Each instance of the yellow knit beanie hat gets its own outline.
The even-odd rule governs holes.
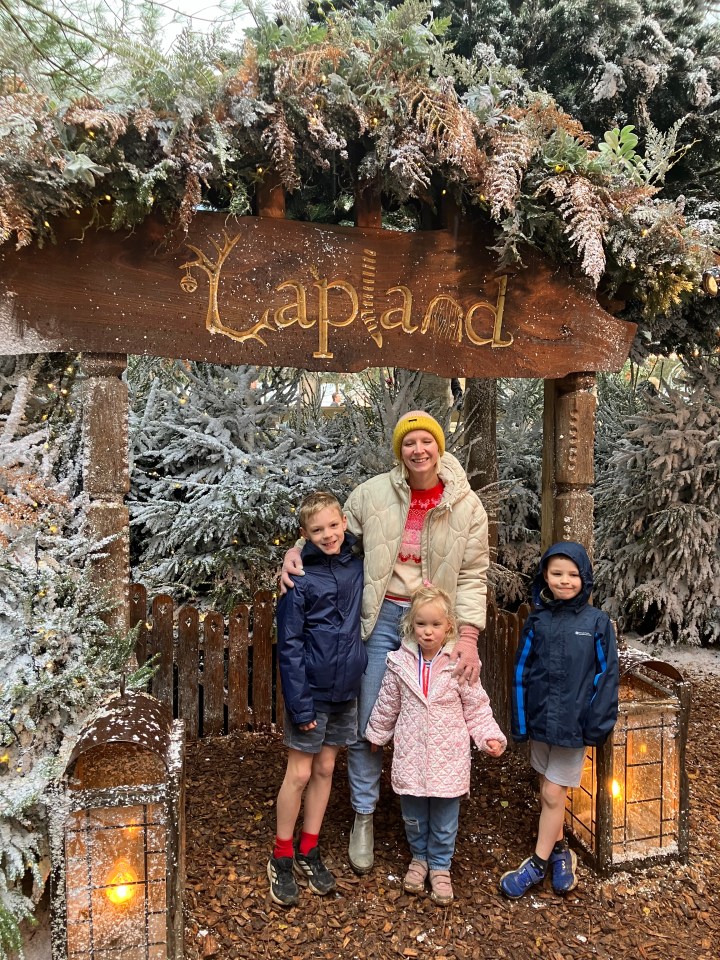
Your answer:
[[[397,459],[401,461],[401,453],[402,441],[407,434],[416,430],[424,430],[430,433],[436,440],[441,457],[445,451],[445,438],[443,430],[437,420],[425,411],[415,410],[407,413],[400,418],[393,432],[393,450]]]

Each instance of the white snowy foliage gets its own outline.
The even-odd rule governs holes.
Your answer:
[[[0,959],[19,947],[18,921],[30,916],[43,889],[48,869],[47,813],[44,802],[47,786],[62,768],[61,753],[70,745],[90,711],[107,690],[116,687],[128,657],[131,639],[111,636],[101,617],[107,606],[89,578],[87,565],[96,549],[83,527],[84,501],[68,501],[48,470],[47,429],[37,430],[25,418],[37,367],[18,364],[14,375],[1,377],[0,428],[3,439],[0,466],[0,504],[5,518],[0,527],[4,544],[0,554]]]
[[[596,581],[605,609],[627,629],[633,629],[655,642],[706,644],[720,641],[720,401],[720,370],[717,363],[706,363],[690,368],[684,388],[669,389],[666,395],[648,396],[648,410],[632,419],[629,431],[609,460],[598,482],[596,503],[598,522]]]
[[[419,374],[359,377],[356,400],[347,397],[343,409],[326,418],[297,371],[140,361],[130,369],[132,477],[130,507],[135,559],[134,578],[155,592],[167,591],[180,598],[191,597],[225,608],[249,597],[256,589],[274,587],[281,557],[298,535],[296,509],[306,494],[317,489],[331,490],[342,502],[355,485],[393,465],[390,440],[398,416],[418,405]]]

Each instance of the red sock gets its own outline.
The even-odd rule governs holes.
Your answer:
[[[303,831],[301,835],[299,847],[299,852],[303,854],[307,854],[318,845],[319,834],[315,835],[307,833]]]
[[[293,845],[293,838],[286,839],[282,839],[276,836],[275,846],[273,853],[273,858],[292,858],[294,854]]]

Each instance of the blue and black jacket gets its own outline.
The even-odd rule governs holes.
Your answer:
[[[589,558],[583,546],[574,542],[563,542],[551,546],[543,556],[533,584],[534,609],[527,618],[518,647],[514,666],[512,705],[512,735],[517,742],[529,739],[566,747],[579,747],[603,743],[617,720],[619,672],[615,632],[608,615],[588,603],[593,586],[593,574]],[[577,565],[583,585],[580,593],[570,601],[555,600],[542,574],[550,556],[566,555]]]
[[[346,703],[358,697],[361,679],[367,664],[367,655],[360,631],[360,616],[363,582],[363,565],[361,557],[352,552],[357,539],[347,532],[339,555],[329,556],[308,542],[301,551],[305,576],[296,578],[294,587],[281,597],[277,609],[278,644],[277,651],[283,696],[293,723],[297,725],[308,723],[316,719],[316,710],[331,711],[334,704]]]

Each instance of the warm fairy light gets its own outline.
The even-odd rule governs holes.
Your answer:
[[[621,788],[619,782],[615,779],[613,779],[611,785],[611,790],[613,798],[619,798],[621,795]]]
[[[642,742],[639,746],[639,750],[640,754],[644,754],[643,755],[647,753],[647,744]]]
[[[124,906],[137,894],[137,883],[138,877],[126,859],[121,859],[114,864],[107,881],[107,886],[105,892],[108,899],[113,905]]]

